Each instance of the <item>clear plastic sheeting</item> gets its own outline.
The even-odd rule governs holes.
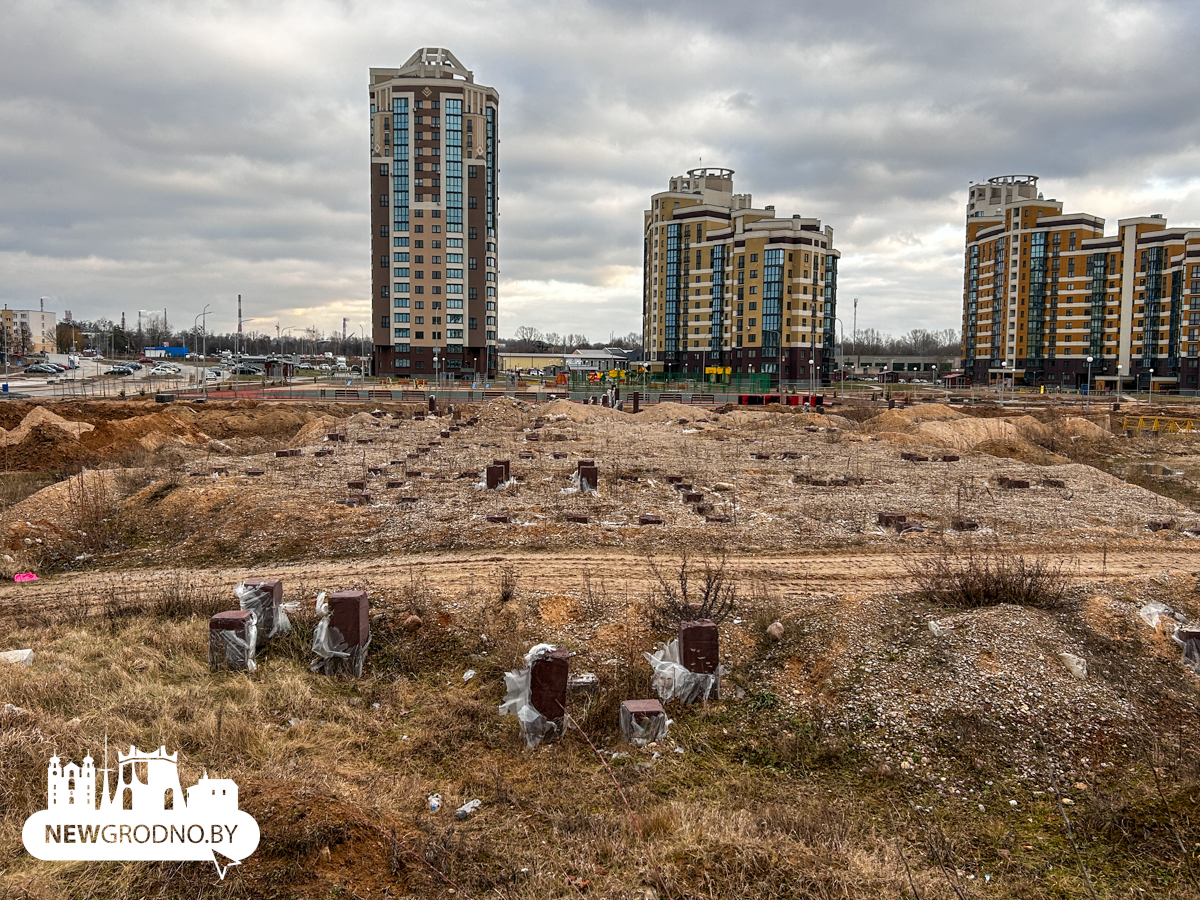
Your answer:
[[[599,486],[593,487],[586,482],[582,480],[580,472],[577,470],[570,475],[570,481],[573,489],[572,493],[578,493],[578,492],[599,494]],[[567,494],[567,491],[562,492]]]
[[[1196,631],[1190,629],[1186,631],[1178,628],[1172,637],[1182,650],[1182,660],[1185,665],[1198,675],[1200,675],[1200,637]]]
[[[1149,626],[1153,628],[1157,628],[1160,622],[1165,619],[1172,619],[1174,615],[1174,611],[1167,605],[1159,602],[1151,602],[1144,605],[1139,611],[1139,617]]]
[[[664,715],[657,715],[646,717],[642,722],[623,705],[619,713],[621,730],[631,743],[641,747],[660,740],[666,736],[669,728],[673,721]]]
[[[351,647],[337,628],[332,625],[332,613],[326,601],[326,592],[322,591],[318,595],[316,601],[316,613],[321,617],[314,630],[312,649],[317,658],[311,663],[310,670],[314,672],[323,672],[327,674],[348,673],[357,678],[361,676],[370,641],[369,637],[363,646]]]
[[[272,590],[262,585],[249,585],[243,582],[236,585],[234,589],[235,596],[238,600],[240,608],[255,614],[257,622],[264,623],[264,628],[260,629],[259,640],[264,643],[278,636],[290,633],[291,625],[285,610],[290,605],[294,611],[297,608],[295,604],[282,604],[272,610],[273,602]]]
[[[531,703],[531,675],[533,665],[555,650],[555,645],[543,643],[533,646],[525,656],[526,668],[505,673],[506,697],[499,707],[499,715],[515,715],[526,746],[534,749],[549,735],[557,731],[557,724],[540,713]]]
[[[680,663],[678,638],[653,653],[643,653],[653,670],[651,685],[664,703],[676,699],[686,704],[707,700],[718,691],[723,668],[719,666],[714,674],[693,673]]]
[[[244,636],[236,630],[220,629],[209,629],[210,645],[209,649],[210,669],[216,672],[220,667],[222,659],[231,671],[242,671],[255,672],[257,667],[255,660],[257,641],[257,617],[253,612],[246,626]]]

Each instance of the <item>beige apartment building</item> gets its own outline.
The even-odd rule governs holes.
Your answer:
[[[734,194],[732,169],[699,168],[670,179],[668,190],[652,195],[650,208],[644,212],[643,338],[647,361],[668,373],[700,373],[712,367],[727,368],[731,374],[769,374],[775,383],[830,376],[835,365],[835,329],[838,252],[834,247],[832,228],[811,217],[778,218],[773,206],[754,208],[750,194]]]
[[[456,375],[494,376],[497,368],[496,347],[498,313],[497,190],[497,90],[475,83],[474,76],[445,48],[421,48],[402,67],[370,69],[371,175],[374,373],[381,376],[428,376],[436,370]]]
[[[12,355],[56,352],[57,345],[56,328],[56,313],[42,310],[15,310],[6,308],[0,311],[0,326],[3,330],[4,345],[3,351]]]
[[[1000,176],[970,187],[967,207],[963,315],[963,368],[975,384],[1011,378],[1020,384],[1079,388],[1091,377],[1096,386],[1162,390],[1197,391],[1200,358],[1200,227],[1170,227],[1160,214],[1119,220],[1115,234],[1105,234],[1105,220],[1087,213],[1064,214],[1062,201],[1044,199],[1037,189],[1037,176]]]

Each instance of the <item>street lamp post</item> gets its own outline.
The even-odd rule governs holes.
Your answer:
[[[359,327],[360,333],[360,382],[365,388],[365,326],[361,322]]]
[[[1148,392],[1147,407],[1152,404],[1153,390],[1153,383],[1154,367],[1149,367],[1149,387]]]
[[[206,317],[210,307],[207,303],[201,313],[194,317],[194,330],[199,328],[200,319],[204,319],[203,328],[203,342],[201,352],[202,388],[203,397],[207,400],[207,376],[208,374],[206,362]]]
[[[434,348],[434,356],[433,360],[434,364],[435,384],[434,392],[436,397],[438,394],[440,387],[440,374],[438,348]]]
[[[835,317],[840,329],[840,361],[839,370],[840,374],[839,395],[839,399],[844,400],[845,367],[844,324],[840,317]]]
[[[1117,399],[1119,403],[1121,397],[1122,381],[1121,374],[1122,364],[1118,363],[1116,365],[1116,385]]]
[[[1087,395],[1086,410],[1090,412],[1090,401],[1092,390],[1092,371],[1093,357],[1089,355],[1086,359],[1088,366]]]
[[[1000,365],[1002,370],[1001,375],[1000,392],[1000,403],[1003,404],[1004,400],[1004,391],[1006,379],[1006,372],[1007,360],[1001,360]]]

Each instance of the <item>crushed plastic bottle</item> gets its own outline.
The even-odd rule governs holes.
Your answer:
[[[430,795],[428,798],[428,807],[431,812],[438,812],[442,805],[442,799],[440,795],[435,793]]]
[[[481,802],[478,798],[468,802],[456,810],[455,815],[456,819],[460,821],[466,820],[469,816],[480,808]]]

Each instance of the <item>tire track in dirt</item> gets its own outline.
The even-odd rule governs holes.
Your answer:
[[[223,568],[199,570],[166,568],[107,573],[96,572],[68,573],[38,583],[0,585],[0,618],[32,606],[49,609],[85,596],[92,601],[111,586],[148,593],[168,579],[184,579],[193,584],[211,586],[232,585],[244,577],[268,574],[283,579],[290,599],[300,599],[292,592],[299,583],[331,590],[367,583],[375,590],[400,590],[415,577],[430,588],[447,594],[492,588],[502,567],[512,565],[520,588],[561,593],[582,590],[586,576],[609,592],[636,597],[646,592],[653,579],[644,555],[625,553],[523,553],[501,554],[493,553],[458,553],[311,562],[283,565],[269,569]],[[761,578],[771,589],[785,595],[812,592],[866,594],[898,588],[910,568],[937,555],[925,553],[849,553],[812,556],[770,554],[730,555],[727,565],[741,578]],[[1158,576],[1165,572],[1196,577],[1200,572],[1200,558],[1193,549],[1095,552],[1065,557],[1065,571],[1072,581]],[[677,560],[665,556],[657,559],[666,574]],[[1063,557],[1042,553],[1030,555],[1056,562]]]

